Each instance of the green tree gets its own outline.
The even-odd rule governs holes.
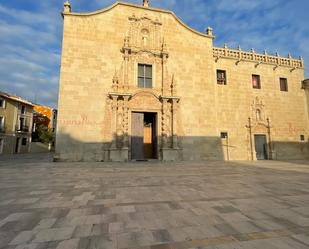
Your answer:
[[[39,140],[40,142],[45,143],[47,144],[51,142],[53,137],[52,130],[45,126],[42,125],[37,128],[37,129]]]

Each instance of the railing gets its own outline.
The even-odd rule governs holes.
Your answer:
[[[225,47],[223,48],[213,48],[213,56],[216,58],[230,58],[235,59],[239,61],[249,61],[261,63],[270,64],[281,66],[285,66],[295,68],[302,68],[304,67],[304,63],[302,58],[298,59],[293,58],[289,55],[288,57],[281,57],[278,55],[269,55],[265,52],[264,54],[260,54],[255,52],[253,50],[249,52],[243,51],[240,49],[232,49]]]
[[[29,126],[22,126],[16,125],[15,130],[19,132],[29,132]]]

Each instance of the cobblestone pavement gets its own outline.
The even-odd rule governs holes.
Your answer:
[[[27,157],[23,162],[21,155],[18,159],[9,158],[0,160],[0,248],[31,249],[55,248],[60,249],[83,248],[98,249],[206,249],[261,248],[288,249],[309,248],[309,163],[304,161],[292,162],[266,161],[260,162],[196,162],[168,163],[151,162],[118,164],[104,163],[49,163],[51,156]]]

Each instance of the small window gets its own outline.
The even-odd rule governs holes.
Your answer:
[[[305,136],[304,135],[300,135],[300,139],[301,141],[305,141]]]
[[[0,116],[0,132],[4,132],[4,117],[2,116]]]
[[[0,99],[0,108],[5,108],[5,100],[4,99]]]
[[[227,83],[226,75],[226,71],[224,70],[217,70],[217,84],[224,85],[228,84]]]
[[[252,85],[254,89],[261,89],[260,75],[252,75]]]
[[[138,64],[138,87],[143,88],[152,88],[152,65]]]
[[[227,139],[228,137],[228,133],[226,132],[221,132],[221,139]]]
[[[25,114],[26,113],[26,109],[24,105],[22,105],[21,110],[21,114]]]
[[[4,139],[0,138],[0,154],[4,153],[3,152],[4,143]]]
[[[18,127],[21,132],[24,128],[25,123],[25,119],[21,117],[20,119],[19,117],[19,127]]]
[[[27,145],[27,138],[22,138],[22,145],[25,146]]]
[[[287,78],[280,78],[280,91],[288,91],[288,85]]]

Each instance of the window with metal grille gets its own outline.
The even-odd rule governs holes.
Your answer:
[[[228,84],[227,83],[226,75],[226,71],[224,70],[217,70],[217,84],[224,85]]]
[[[288,85],[287,78],[280,78],[280,91],[288,91]]]
[[[138,87],[143,88],[152,88],[152,65],[140,64],[138,64]]]

